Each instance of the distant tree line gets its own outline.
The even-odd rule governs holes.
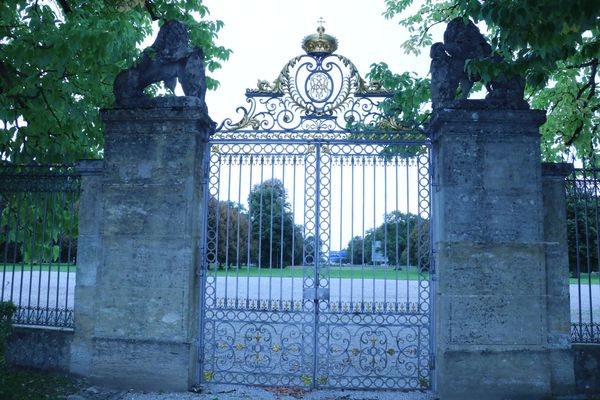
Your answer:
[[[372,264],[374,243],[379,241],[381,245],[378,251],[387,259],[387,264],[396,268],[409,265],[429,264],[429,220],[425,218],[420,218],[416,215],[411,213],[403,213],[397,210],[385,215],[384,222],[375,229],[367,230],[364,236],[356,236],[351,239],[346,248],[346,263],[355,264]]]
[[[295,223],[293,212],[287,198],[287,192],[282,182],[276,179],[272,179],[253,186],[248,197],[248,210],[242,204],[235,202],[219,201],[213,197],[209,202],[209,237],[212,244],[209,248],[209,261],[220,268],[251,265],[261,267],[283,268],[291,265],[312,264],[317,254],[321,262],[326,262],[329,256],[325,251],[325,243],[317,242],[314,236],[305,232],[303,226]],[[385,216],[384,222],[375,229],[368,230],[364,236],[356,236],[350,240],[346,248],[346,257],[339,261],[352,264],[372,263],[374,241],[380,241],[383,247],[379,250],[387,257],[389,265],[399,266],[406,265],[419,265],[419,256],[422,263],[428,263],[429,229],[429,221],[413,214],[394,211]]]

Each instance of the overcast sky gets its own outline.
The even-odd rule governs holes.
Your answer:
[[[423,76],[427,75],[430,61],[427,50],[420,57],[404,54],[400,47],[406,36],[406,30],[398,25],[397,21],[385,20],[382,14],[385,10],[384,0],[203,0],[211,13],[210,18],[225,21],[225,28],[220,32],[217,43],[233,50],[230,60],[225,63],[222,69],[211,75],[222,83],[219,89],[207,95],[207,101],[212,118],[218,122],[227,117],[233,117],[238,106],[245,104],[244,93],[246,88],[255,87],[258,79],[273,81],[281,69],[291,58],[304,53],[300,45],[305,36],[316,32],[317,20],[324,17],[326,32],[336,37],[339,43],[337,53],[346,56],[355,64],[364,77],[373,62],[385,61],[394,72],[414,71]],[[441,41],[441,31],[436,39]]]

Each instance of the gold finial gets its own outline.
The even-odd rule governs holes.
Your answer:
[[[330,54],[334,52],[337,48],[337,39],[331,35],[325,34],[325,30],[324,26],[325,20],[321,16],[317,21],[318,25],[317,30],[317,34],[314,34],[306,36],[303,41],[302,48],[309,54]]]

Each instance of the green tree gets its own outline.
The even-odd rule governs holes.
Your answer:
[[[374,240],[381,242],[382,247],[380,251],[388,260],[388,264],[400,268],[405,265],[420,265],[426,268],[429,261],[429,239],[428,235],[429,221],[410,213],[406,214],[396,210],[387,214],[383,223],[374,230],[370,229],[366,232],[364,237],[357,236],[350,240],[346,249],[346,262],[354,264],[372,263],[373,247]]]
[[[247,263],[248,243],[248,233],[249,219],[247,211],[243,205],[234,202],[218,201],[212,196],[209,201],[208,219],[209,231],[211,231],[216,239],[216,247],[217,251],[215,260],[220,268],[235,266],[239,266]]]
[[[140,51],[137,47],[152,31],[152,22],[178,18],[187,24],[192,44],[204,48],[207,70],[212,72],[229,56],[230,51],[214,43],[223,22],[207,20],[208,11],[200,1],[180,0],[50,0],[46,1],[4,0],[0,5],[0,159],[17,163],[42,162],[46,163],[95,157],[101,154],[103,146],[102,129],[98,109],[113,105],[112,85],[117,73],[132,65]],[[218,83],[208,77],[208,87],[214,89]]]
[[[501,73],[524,75],[527,81],[526,96],[534,108],[548,109],[548,120],[542,127],[542,153],[545,160],[550,161],[558,160],[574,148],[578,157],[589,156],[599,145],[600,99],[598,91],[598,66],[600,55],[600,21],[597,0],[575,0],[566,2],[561,0],[531,1],[493,0],[489,1],[469,0],[424,0],[418,3],[413,0],[384,0],[388,10],[383,14],[389,19],[399,17],[399,24],[407,28],[410,36],[402,45],[406,52],[418,54],[433,43],[431,29],[434,25],[445,23],[459,15],[486,24],[491,45],[506,61],[505,66],[484,62],[467,61],[466,69],[472,72],[478,72],[486,82]],[[419,109],[427,100],[420,90],[425,81],[393,73],[382,63],[373,65],[370,78],[378,78],[400,93],[393,101],[403,113],[400,118],[408,124],[421,123],[425,120],[415,115],[411,110]],[[414,105],[407,101],[405,94],[411,94],[412,88],[417,89]]]
[[[271,179],[256,185],[252,188],[248,198],[251,229],[251,254],[252,260],[256,260],[259,267],[271,267],[276,268],[285,267],[292,264],[302,264],[303,237],[301,226],[295,224],[290,204],[287,200],[287,193],[282,182],[276,179]]]

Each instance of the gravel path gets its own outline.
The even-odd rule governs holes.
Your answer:
[[[118,391],[97,387],[90,387],[82,390],[76,394],[69,396],[66,400],[245,400],[296,400],[300,399],[307,400],[437,400],[437,396],[427,392],[406,392],[366,391],[318,390],[317,391],[307,392],[301,389],[285,388],[265,388],[219,385],[218,386],[208,387],[200,393],[183,392],[175,393],[148,393],[136,391]]]

